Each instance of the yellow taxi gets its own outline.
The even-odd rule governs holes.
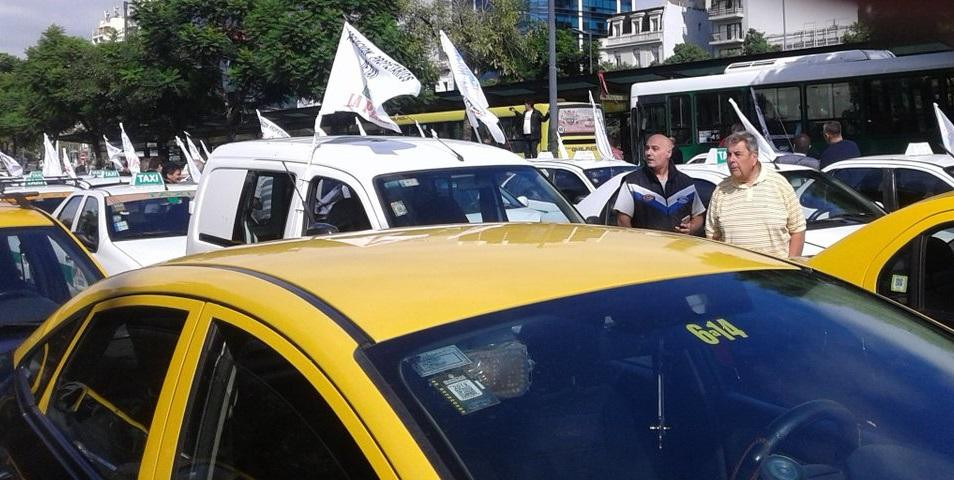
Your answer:
[[[954,412],[924,406],[954,402],[954,358],[951,331],[871,293],[791,263],[703,239],[656,232],[582,225],[491,224],[401,229],[294,240],[221,250],[127,272],[104,280],[66,304],[17,350],[15,375],[0,387],[0,478],[217,479],[383,478],[388,479],[742,479],[757,478],[934,479],[954,476]]]
[[[954,193],[947,193],[922,200],[875,221],[837,242],[827,250],[809,260],[810,266],[892,299],[954,327]]]
[[[9,376],[13,351],[31,332],[63,303],[104,276],[101,269],[72,235],[48,214],[29,205],[35,195],[23,192],[14,194],[0,192],[0,380]]]

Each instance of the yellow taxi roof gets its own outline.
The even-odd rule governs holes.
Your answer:
[[[26,208],[0,200],[0,228],[21,227],[46,226],[54,225],[52,221],[49,217],[38,211],[32,208]]]
[[[698,238],[654,232],[582,225],[499,224],[420,228],[287,241],[224,250],[173,260],[169,265],[217,266],[264,274],[308,291],[345,315],[376,342],[459,319],[556,298],[630,284],[731,271],[798,267],[769,257]],[[201,285],[195,285],[191,290],[201,294]]]

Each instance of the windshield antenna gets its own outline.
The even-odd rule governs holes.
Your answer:
[[[433,138],[450,151],[456,156],[457,160],[463,162],[465,158],[459,153],[452,148],[441,139],[438,136],[436,131],[432,129],[431,132]]]
[[[308,218],[309,222],[309,226],[318,223],[312,211],[307,205],[303,196],[299,190],[297,181],[294,175],[289,170],[285,161],[282,161],[281,163],[285,171],[288,176],[292,181],[294,190],[301,202],[303,210]]]

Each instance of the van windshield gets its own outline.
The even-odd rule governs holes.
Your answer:
[[[582,223],[580,216],[559,193],[535,168],[528,166],[501,166],[450,169],[399,173],[379,176],[375,180],[375,185],[390,227],[469,223],[514,222]]]

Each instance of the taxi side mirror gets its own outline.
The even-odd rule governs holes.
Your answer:
[[[305,232],[305,236],[311,236],[326,235],[330,234],[339,233],[339,229],[334,225],[327,223],[321,223],[320,222],[309,225]]]

